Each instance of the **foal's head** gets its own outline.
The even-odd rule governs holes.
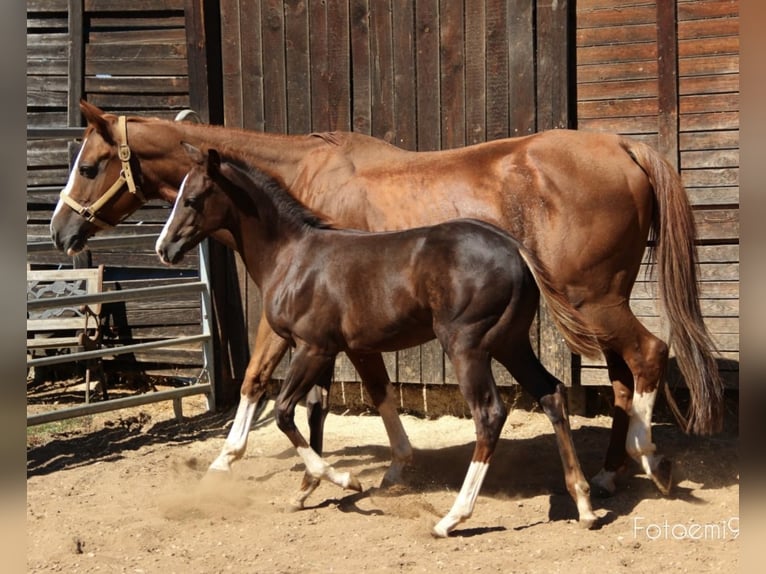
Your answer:
[[[206,237],[215,231],[222,228],[230,211],[230,202],[225,192],[221,188],[221,184],[226,181],[220,176],[221,160],[216,150],[212,149],[206,153],[186,143],[182,143],[194,163],[192,169],[188,172],[181,185],[171,213],[156,243],[155,249],[161,260],[167,264],[176,264],[183,258],[184,254],[197,245]]]

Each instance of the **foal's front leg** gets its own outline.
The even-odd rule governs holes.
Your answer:
[[[295,425],[294,418],[295,406],[306,394],[313,384],[327,382],[332,375],[335,357],[316,353],[305,345],[300,345],[294,355],[276,404],[276,424],[288,437],[305,463],[307,474],[318,480],[325,479],[344,488],[361,491],[361,485],[356,477],[349,472],[338,472],[317,453],[306,440]],[[307,492],[302,488],[294,504],[300,509],[305,499],[316,486],[316,484]]]

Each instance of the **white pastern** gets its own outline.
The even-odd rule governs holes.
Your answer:
[[[208,471],[230,472],[232,463],[242,457],[246,449],[248,436],[256,410],[258,400],[250,400],[246,395],[241,395],[235,418],[222,450],[218,457],[215,459],[208,469]]]
[[[626,444],[626,449],[629,455],[642,465],[645,472],[650,475],[656,466],[655,455],[656,446],[652,443],[651,434],[651,422],[653,409],[657,394],[657,389],[648,393],[636,393],[633,398]]]
[[[358,480],[349,472],[338,472],[310,447],[298,447],[297,451],[304,462],[307,472],[312,476],[319,479],[324,479],[343,488],[351,488],[359,491]]]
[[[439,521],[433,530],[433,534],[438,537],[446,537],[458,524],[471,516],[480,490],[487,472],[489,464],[485,462],[479,462],[473,461],[470,465],[460,491],[449,513]]]

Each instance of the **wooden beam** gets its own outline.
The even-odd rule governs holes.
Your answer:
[[[659,150],[678,171],[679,164],[679,113],[678,50],[677,21],[676,2],[657,2],[657,50],[658,72],[658,144]]]
[[[82,127],[82,120],[79,105],[80,100],[83,96],[84,76],[84,29],[83,0],[68,0],[68,25],[69,47],[68,82],[67,123],[68,127]]]

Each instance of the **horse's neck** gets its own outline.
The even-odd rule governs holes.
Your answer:
[[[243,158],[289,185],[295,178],[301,161],[309,151],[325,144],[321,139],[308,136],[293,136],[232,129],[181,122],[165,122],[163,127],[149,122],[136,123],[132,130],[136,133],[131,138],[131,146],[142,159],[142,167],[151,184],[149,194],[172,202],[183,179],[193,164],[179,143],[183,141],[194,145],[234,150],[242,154]]]

